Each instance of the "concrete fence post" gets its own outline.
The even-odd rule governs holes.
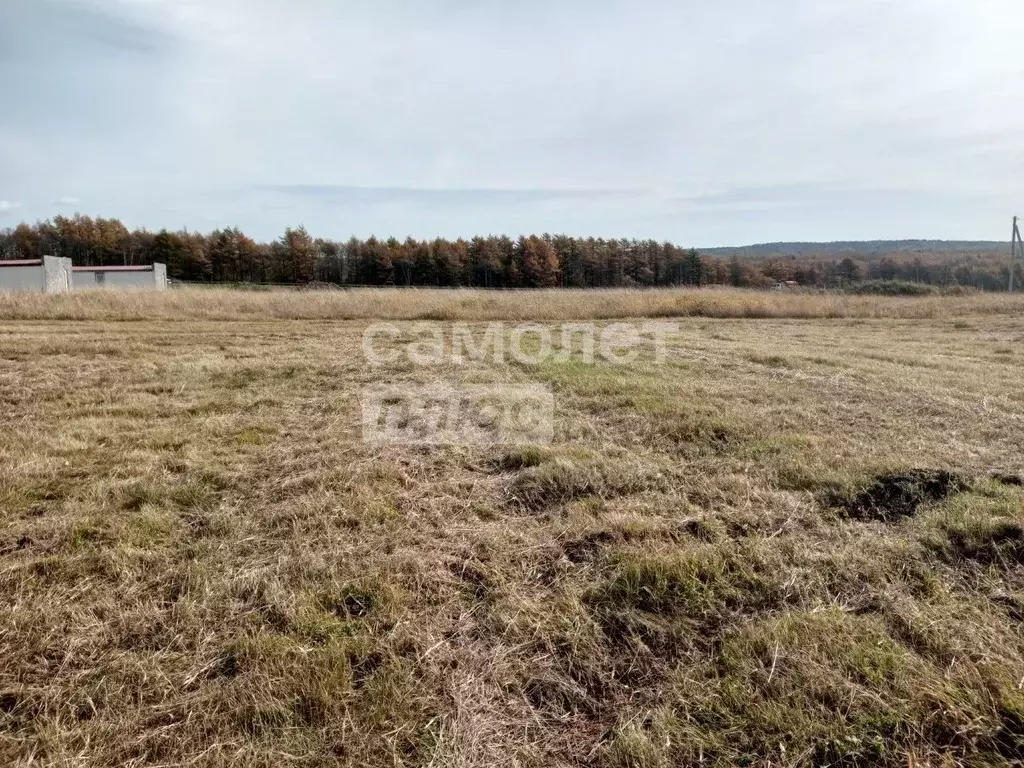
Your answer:
[[[44,293],[62,293],[70,290],[72,283],[72,266],[69,258],[44,255],[42,261],[42,289]]]
[[[168,287],[166,264],[153,262],[153,271],[155,287],[156,290],[166,290]]]

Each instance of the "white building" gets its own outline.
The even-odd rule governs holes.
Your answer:
[[[71,259],[45,255],[41,260],[0,260],[0,291],[38,292],[45,293],[59,293],[69,291],[73,284]]]
[[[147,266],[81,266],[73,268],[74,278],[73,285],[74,289],[105,288],[151,290],[166,290],[168,286],[166,264],[155,263]]]

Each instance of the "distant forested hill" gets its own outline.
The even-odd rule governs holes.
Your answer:
[[[873,240],[868,241],[800,242],[774,242],[738,247],[701,249],[702,255],[710,261],[728,265],[732,285],[758,285],[770,280],[794,280],[802,285],[833,287],[852,284],[864,280],[909,281],[940,286],[960,285],[989,290],[1006,290],[1009,273],[1009,242],[989,241],[913,240]],[[1024,279],[1021,260],[1017,260],[1014,274]]]
[[[767,257],[804,256],[835,256],[840,258],[848,256],[868,257],[901,254],[911,255],[916,254],[926,255],[979,253],[983,254],[1008,251],[1008,242],[988,241],[914,240],[869,240],[865,241],[802,242],[780,242],[756,244],[746,246],[702,248],[701,252],[708,255],[728,257],[734,256],[763,258]]]

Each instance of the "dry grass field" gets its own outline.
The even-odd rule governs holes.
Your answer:
[[[212,287],[174,290],[162,293],[116,293],[100,291],[81,291],[60,295],[0,293],[0,320],[245,320],[268,319],[318,320],[367,320],[382,319],[448,321],[552,321],[654,317],[760,318],[873,318],[922,319],[964,315],[1024,314],[1024,294],[965,293],[960,295],[911,298],[849,295],[808,290],[781,293],[727,288],[640,290],[618,289],[518,291],[403,289],[360,289],[311,291],[281,290],[239,291]]]
[[[611,766],[1010,765],[1024,754],[1024,299],[1003,296],[892,299],[715,291],[498,294],[418,291],[257,294],[197,292],[0,298],[0,764],[27,766]],[[680,316],[662,365],[647,344],[633,366],[555,359],[542,362],[368,366],[361,348],[361,333],[371,318],[393,318],[410,341],[412,320],[576,320]],[[374,446],[361,439],[359,396],[363,385],[441,381],[543,384],[556,394],[555,440],[547,446]]]

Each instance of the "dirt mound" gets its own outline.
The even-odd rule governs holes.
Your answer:
[[[1004,485],[1021,487],[1019,486],[1024,486],[1024,476],[1010,473],[995,473],[990,477],[995,481]]]
[[[969,530],[949,530],[949,540],[954,552],[961,557],[984,565],[1001,564],[1005,566],[1024,564],[1024,526],[1018,523],[1009,521],[997,521],[986,526]]]
[[[610,531],[599,531],[590,533],[566,543],[563,548],[566,557],[574,564],[580,564],[594,561],[598,556],[602,548],[619,541],[621,537]]]
[[[967,490],[971,484],[963,476],[949,471],[916,469],[907,472],[879,476],[871,486],[855,496],[839,503],[852,519],[890,522],[915,515],[921,505],[947,500],[951,495]]]

